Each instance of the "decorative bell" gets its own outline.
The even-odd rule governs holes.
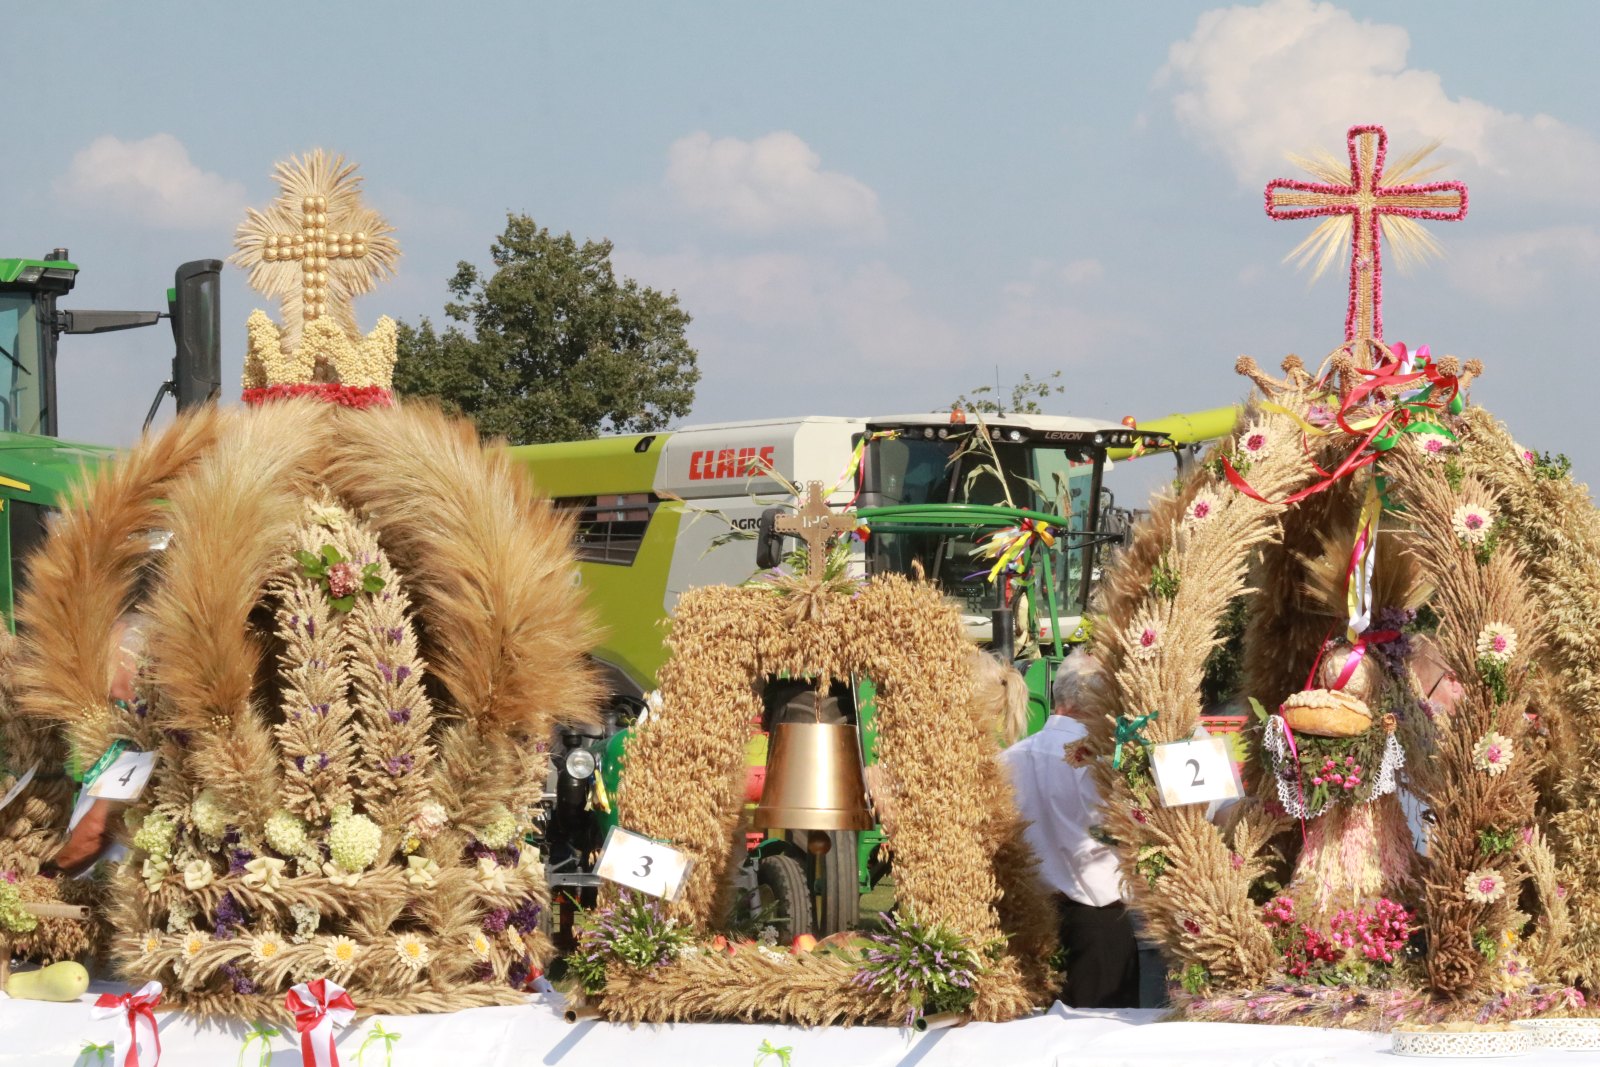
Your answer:
[[[773,727],[765,786],[751,826],[756,829],[817,830],[869,830],[875,822],[866,805],[864,780],[858,750],[856,728],[853,724],[781,723]]]

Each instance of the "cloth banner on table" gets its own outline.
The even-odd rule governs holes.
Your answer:
[[[152,1010],[160,1003],[164,986],[159,982],[150,981],[133,994],[102,994],[90,1007],[90,1018],[96,1020],[121,1019],[127,1027],[127,1035],[118,1034],[114,1040],[113,1060],[116,1067],[157,1067],[161,1053],[159,1034]]]

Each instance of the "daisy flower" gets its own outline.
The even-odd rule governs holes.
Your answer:
[[[1185,513],[1185,520],[1197,525],[1205,522],[1214,516],[1220,506],[1220,501],[1215,495],[1208,491],[1203,490],[1196,494]]]
[[[480,930],[475,930],[469,939],[469,946],[474,955],[481,960],[489,959],[491,947],[490,939]]]
[[[429,962],[430,950],[421,937],[413,933],[405,933],[396,938],[394,944],[395,952],[403,963],[415,971],[419,970]]]
[[[142,945],[142,954],[147,956],[155,953],[160,949],[162,940],[160,932],[155,930],[148,930],[143,938]]]
[[[1517,636],[1515,630],[1500,621],[1494,621],[1485,626],[1478,636],[1477,643],[1477,650],[1480,657],[1488,658],[1502,664],[1507,663],[1515,654],[1517,647]]]
[[[261,962],[270,962],[280,956],[285,946],[280,936],[274,932],[268,931],[258,936],[252,940],[250,947],[252,957]]]
[[[1469,544],[1476,545],[1483,543],[1487,537],[1493,521],[1493,512],[1488,508],[1476,503],[1465,503],[1456,508],[1452,514],[1452,525],[1458,537]]]
[[[1477,903],[1488,904],[1500,899],[1505,893],[1505,883],[1501,873],[1491,868],[1481,868],[1468,874],[1464,887],[1467,897]]]
[[[1153,621],[1135,622],[1128,632],[1127,644],[1134,656],[1141,659],[1151,659],[1160,652],[1162,634],[1159,626]]]
[[[353,964],[358,954],[358,947],[356,942],[347,936],[335,936],[328,939],[324,949],[324,958],[330,966],[336,969],[347,968]]]
[[[1240,458],[1252,461],[1263,458],[1270,453],[1270,439],[1264,422],[1256,421],[1249,425],[1238,438],[1238,454]]]
[[[1505,771],[1514,757],[1514,745],[1511,739],[1495,731],[1490,731],[1480,738],[1473,749],[1474,765],[1492,776],[1497,776]]]
[[[184,938],[182,946],[182,955],[185,960],[192,960],[200,954],[211,940],[210,935],[200,931],[190,931]]]
[[[1435,459],[1441,459],[1445,457],[1453,444],[1450,439],[1440,434],[1427,433],[1415,434],[1413,438],[1419,450],[1426,456]]]

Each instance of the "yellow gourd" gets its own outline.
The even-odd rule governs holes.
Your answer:
[[[14,973],[5,986],[5,993],[16,999],[58,1002],[76,1001],[87,989],[90,981],[88,973],[82,965],[73,961],[63,961],[33,971]]]

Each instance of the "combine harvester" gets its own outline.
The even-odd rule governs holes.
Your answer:
[[[1045,721],[1053,672],[1073,644],[1086,640],[1085,615],[1103,554],[1123,542],[1132,518],[1102,485],[1110,460],[1163,453],[1191,456],[1200,443],[1232,431],[1238,409],[1227,407],[1138,424],[1032,414],[967,416],[960,412],[864,418],[812,417],[750,421],[512,449],[544,492],[577,515],[578,581],[606,631],[594,654],[612,693],[602,728],[566,730],[554,754],[546,839],[553,885],[584,901],[599,883],[592,866],[615,816],[608,799],[620,781],[623,745],[666,656],[663,625],[681,593],[696,586],[741,583],[784,560],[786,543],[776,527],[789,491],[768,472],[780,472],[796,485],[820,482],[833,509],[853,508],[862,530],[851,546],[849,566],[855,574],[922,573],[951,598],[972,641],[1015,663],[1028,682],[1030,732]],[[834,831],[829,851],[815,858],[798,835],[754,835],[744,876],[761,909],[783,915],[789,936],[830,934],[854,924],[860,899],[883,873],[880,829]],[[752,800],[759,796],[767,730],[778,721],[815,718],[856,723],[866,766],[875,760],[871,679],[837,682],[820,707],[807,679],[768,679],[765,717],[750,751]],[[1016,548],[1014,561],[991,575],[996,538]]]

